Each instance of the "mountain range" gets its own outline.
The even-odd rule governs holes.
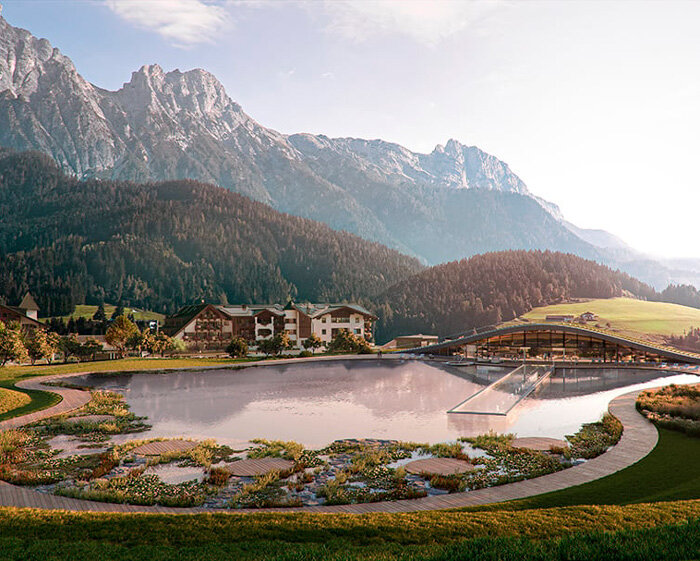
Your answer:
[[[414,258],[346,232],[337,232],[322,223],[278,212],[267,205],[222,188],[189,180],[143,183],[91,179],[81,180],[65,175],[46,154],[0,149],[0,266],[0,303],[16,304],[28,290],[34,294],[44,316],[70,315],[76,304],[113,302],[171,313],[185,304],[202,302],[261,303],[286,302],[289,298],[301,301],[364,301],[425,268]]]
[[[52,157],[64,171],[80,179],[93,178],[142,182],[161,180],[192,179],[217,185],[272,206],[276,210],[323,222],[335,230],[344,230],[381,243],[431,265],[486,252],[507,249],[547,249],[573,253],[624,269],[661,289],[675,279],[700,285],[700,265],[683,268],[663,265],[640,254],[606,232],[580,229],[564,220],[557,206],[532,194],[522,180],[504,162],[474,146],[466,146],[453,139],[423,155],[391,142],[306,134],[285,135],[261,125],[243,111],[213,75],[201,69],[165,72],[159,65],[143,65],[118,91],[107,91],[84,80],[70,59],[48,43],[0,18],[0,145],[20,150],[38,150]]]

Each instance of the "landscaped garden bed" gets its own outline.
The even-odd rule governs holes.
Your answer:
[[[700,385],[678,385],[672,384],[657,390],[648,390],[640,393],[636,401],[637,408],[643,415],[660,427],[683,432],[691,436],[700,436]]]
[[[567,437],[569,445],[540,451],[513,446],[513,435],[487,434],[450,443],[427,444],[373,439],[336,441],[321,449],[310,451],[297,442],[254,440],[245,448],[237,451],[212,441],[189,441],[178,439],[123,440],[124,436],[149,429],[145,419],[132,414],[120,393],[93,390],[91,401],[76,411],[37,422],[22,429],[6,431],[0,435],[0,479],[16,484],[32,486],[41,492],[105,502],[186,507],[195,506],[218,509],[282,507],[360,503],[408,499],[478,489],[536,477],[558,471],[602,453],[619,439],[623,428],[615,418],[607,414],[600,422],[584,425],[578,433]],[[438,466],[423,471],[420,466]]]

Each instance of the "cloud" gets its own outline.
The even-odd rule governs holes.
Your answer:
[[[358,42],[378,34],[402,34],[427,45],[435,45],[444,39],[478,23],[503,3],[498,0],[475,0],[469,1],[443,0],[327,0],[323,4],[323,11],[330,21],[327,27],[328,31]]]
[[[152,30],[172,44],[181,47],[187,47],[197,44],[210,42],[230,24],[229,14],[221,4],[198,0],[106,0],[106,4],[111,11],[128,22],[143,29]]]

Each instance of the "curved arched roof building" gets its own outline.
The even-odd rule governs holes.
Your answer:
[[[415,354],[454,354],[466,352],[475,356],[496,356],[517,358],[522,357],[523,349],[532,356],[593,358],[616,362],[630,360],[700,364],[700,355],[644,340],[632,338],[596,328],[571,324],[533,323],[519,323],[494,328],[448,340],[432,345],[403,351]]]

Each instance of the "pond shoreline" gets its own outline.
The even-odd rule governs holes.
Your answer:
[[[656,445],[658,434],[655,428],[635,410],[635,400],[639,391],[634,391],[614,399],[609,404],[609,411],[622,422],[625,429],[619,443],[603,454],[582,464],[540,477],[503,485],[464,492],[393,501],[339,505],[229,510],[215,512],[241,513],[274,511],[279,512],[402,512],[463,507],[522,498],[587,482],[613,473],[634,463],[648,454]],[[7,506],[59,509],[122,512],[148,512],[191,513],[212,512],[212,509],[202,508],[153,507],[96,502],[44,494],[0,481],[0,505]],[[83,394],[87,392],[62,388],[50,388],[64,395],[64,407],[76,409],[76,392]],[[24,381],[37,383],[39,379]],[[49,413],[44,418],[57,413]]]

